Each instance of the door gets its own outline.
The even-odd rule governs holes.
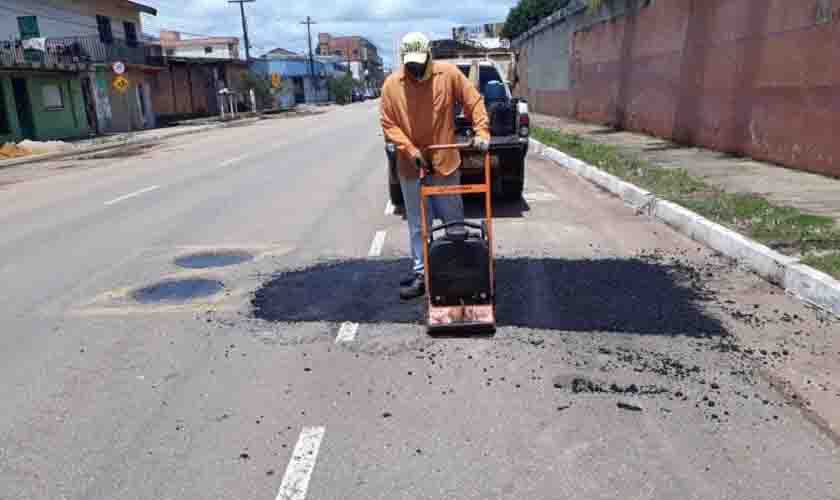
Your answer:
[[[138,105],[140,113],[140,128],[147,128],[147,104],[145,98],[144,88],[143,84],[138,83],[136,87],[136,92]]]
[[[292,79],[294,90],[294,95],[296,103],[305,103],[306,101],[304,82],[302,77],[293,77]]]
[[[93,93],[95,92],[94,83],[90,77],[84,77],[82,80],[82,85],[83,99],[86,112],[88,125],[91,134],[99,134],[96,106]]]
[[[13,92],[16,105],[16,110],[21,131],[23,137],[31,139],[35,139],[35,131],[31,103],[27,87],[26,80],[21,78],[13,78],[12,81]]]

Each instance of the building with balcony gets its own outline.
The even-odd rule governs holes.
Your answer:
[[[227,60],[240,58],[239,38],[235,37],[184,37],[179,31],[163,30],[160,34],[159,42],[164,56],[177,58],[212,59],[218,59]]]
[[[161,30],[159,37],[145,35],[146,42],[152,49],[152,54],[161,59],[164,69],[156,74],[152,88],[153,104],[159,122],[166,124],[185,119],[203,117],[219,114],[222,108],[222,101],[219,92],[226,89],[233,94],[238,107],[242,110],[251,109],[246,82],[249,69],[247,61],[240,58],[239,39],[231,36],[213,36],[194,38],[186,38],[179,32],[171,30]]]
[[[103,133],[136,130],[155,126],[155,116],[151,106],[150,79],[161,67],[161,59],[153,56],[140,38],[142,31],[141,14],[156,15],[156,9],[128,0],[0,0],[0,136],[0,140],[39,139],[64,139]],[[115,85],[117,75],[114,68],[121,71],[128,85]]]
[[[367,88],[378,90],[384,82],[383,63],[376,46],[363,36],[333,36],[327,33],[319,33],[317,54],[323,56],[337,56],[345,60],[354,78]]]

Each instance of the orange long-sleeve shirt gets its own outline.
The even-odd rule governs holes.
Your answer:
[[[416,178],[418,173],[412,157],[429,146],[455,143],[455,103],[462,105],[466,116],[472,122],[475,134],[490,140],[489,121],[482,95],[463,73],[453,64],[433,61],[429,77],[421,81],[405,76],[403,69],[391,75],[383,86],[381,105],[381,123],[386,138],[397,147],[400,175],[406,178]],[[437,173],[445,176],[455,171],[460,165],[460,153],[456,150],[446,150],[424,155]]]

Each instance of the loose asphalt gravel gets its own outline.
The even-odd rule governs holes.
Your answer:
[[[840,457],[832,428],[840,397],[832,370],[840,361],[840,348],[834,340],[840,324],[808,308],[730,262],[633,211],[597,189],[538,158],[529,158],[525,200],[497,206],[498,332],[484,337],[429,337],[422,324],[423,301],[399,302],[397,281],[408,269],[405,220],[386,209],[385,167],[374,102],[315,116],[267,122],[168,141],[137,156],[50,163],[30,179],[20,173],[0,172],[0,279],[0,354],[0,498],[249,498],[342,499],[447,498],[470,499],[628,498],[767,499],[840,498]],[[369,255],[377,231],[387,234],[382,250]],[[468,215],[479,215],[480,203],[468,201]]]

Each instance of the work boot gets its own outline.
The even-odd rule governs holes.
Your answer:
[[[400,292],[400,298],[405,301],[414,299],[423,296],[425,293],[425,287],[424,276],[421,274],[416,274],[413,279],[408,285],[401,287]]]

